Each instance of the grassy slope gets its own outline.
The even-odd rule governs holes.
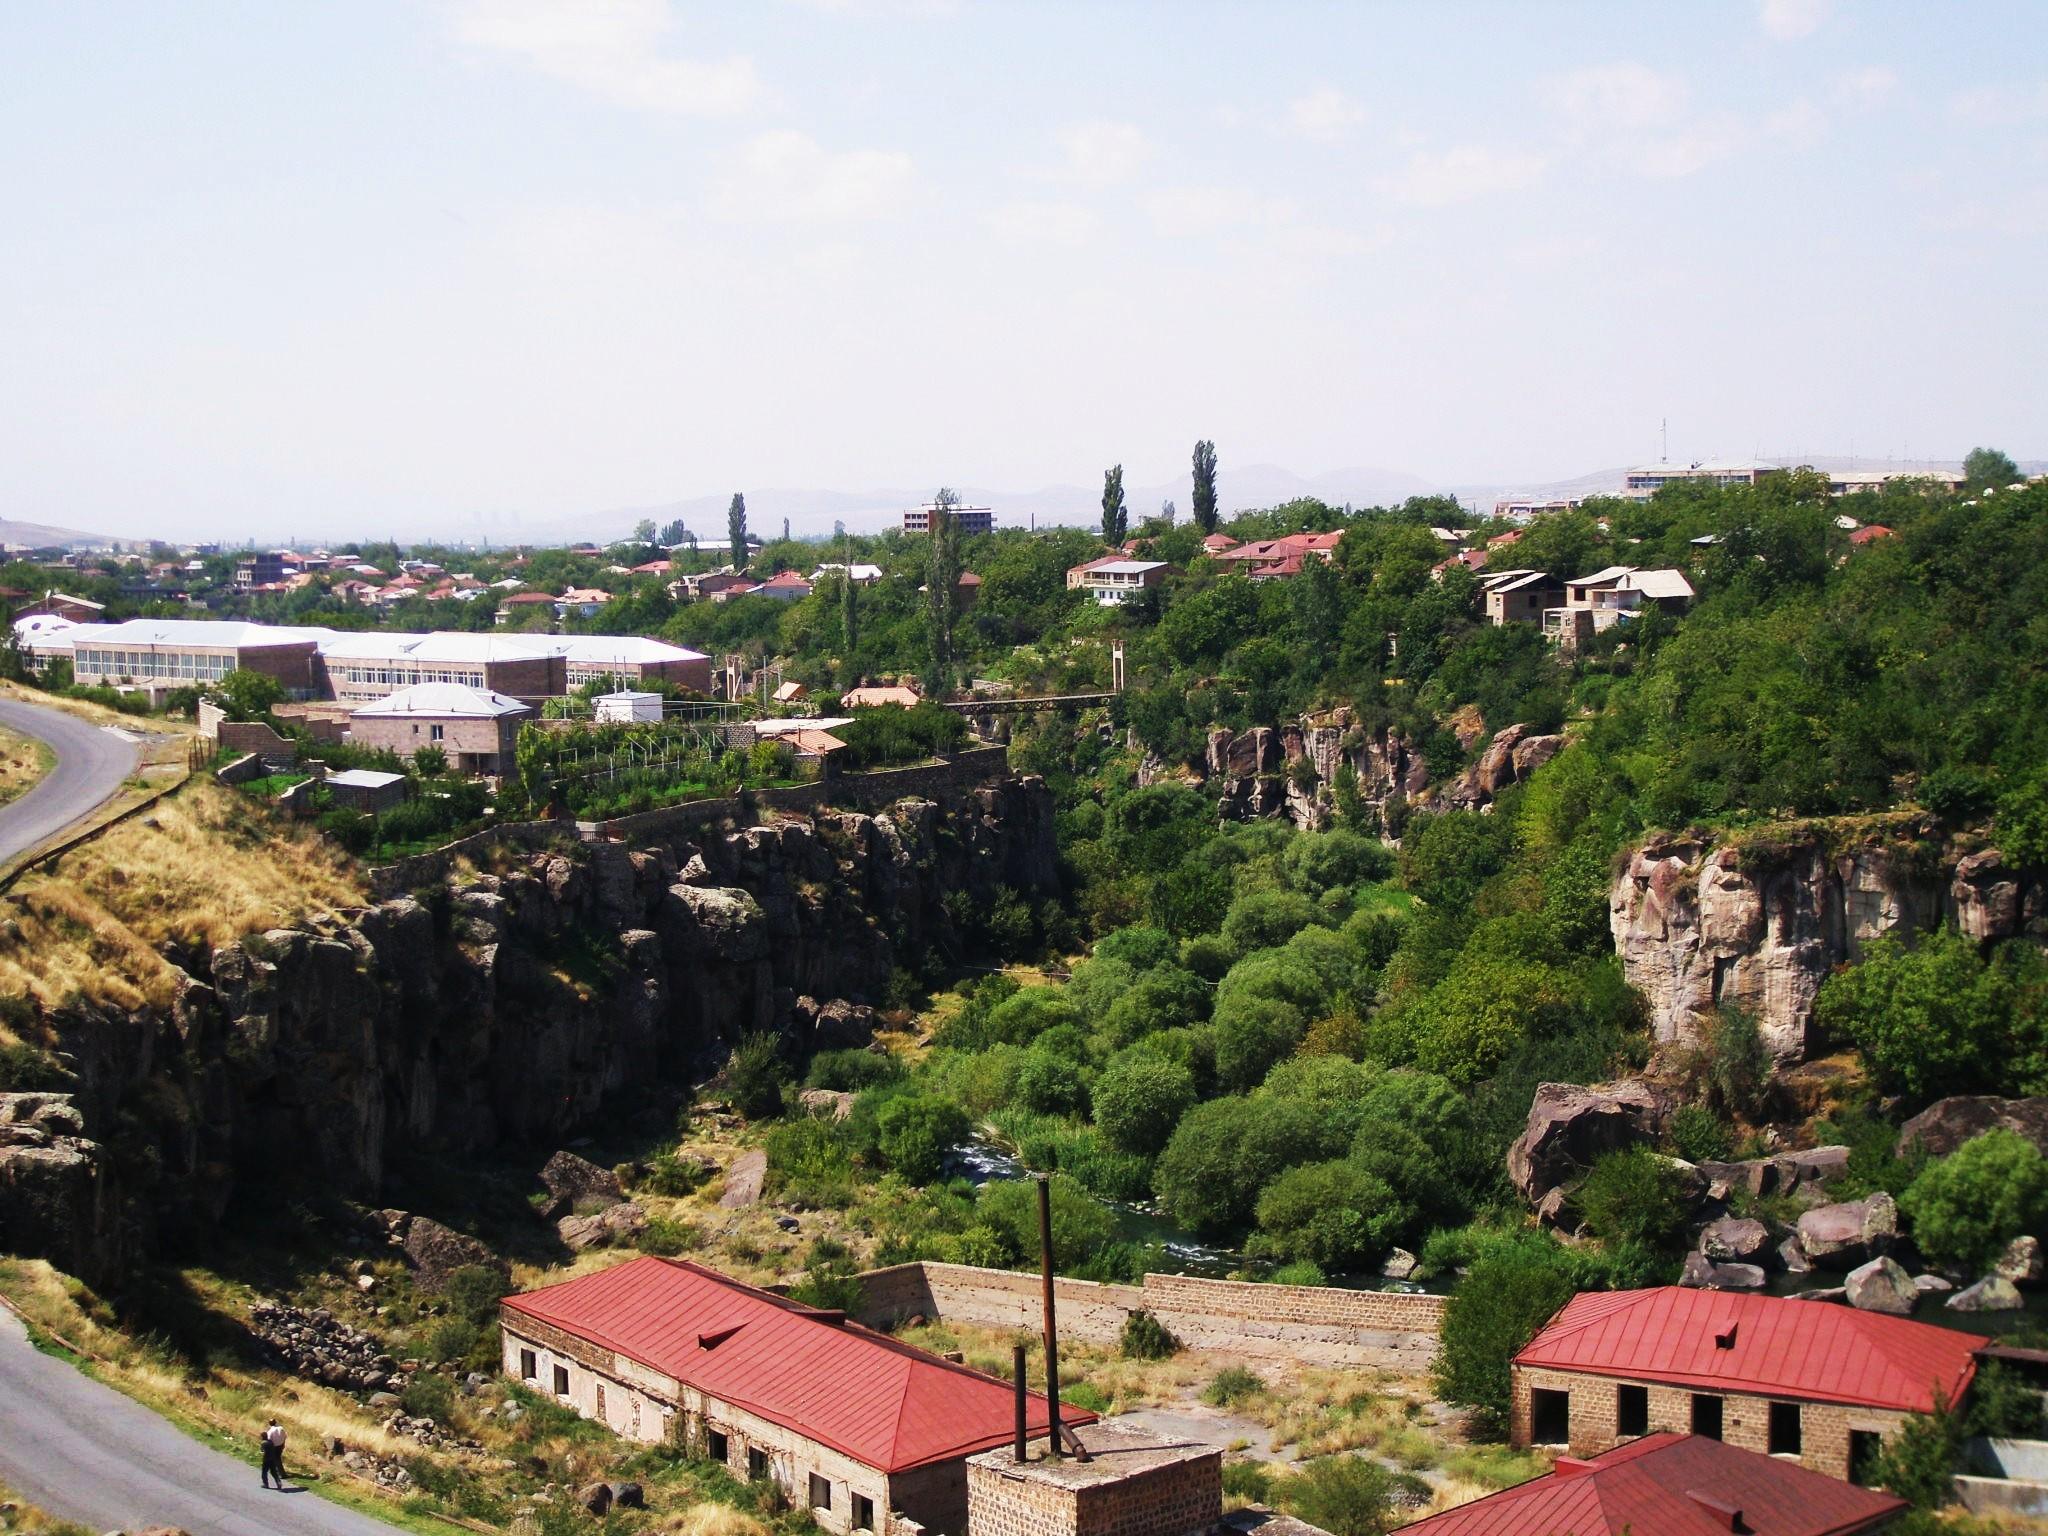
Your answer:
[[[49,772],[54,763],[54,756],[50,749],[40,741],[0,727],[0,804],[4,804],[20,796]]]
[[[79,996],[125,1008],[169,1002],[178,977],[159,951],[165,944],[223,944],[241,935],[367,900],[358,872],[314,834],[200,775],[141,814],[84,843],[49,867],[22,877],[0,909],[19,926],[19,937],[0,938],[0,993],[31,993],[48,1004]]]

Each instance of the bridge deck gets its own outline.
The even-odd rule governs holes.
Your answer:
[[[1064,695],[955,701],[943,701],[945,707],[959,712],[973,714],[1018,712],[1090,706],[1106,703],[1117,696],[1113,691]]]

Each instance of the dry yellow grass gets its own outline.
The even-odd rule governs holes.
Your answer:
[[[5,1482],[0,1482],[0,1536],[93,1536],[88,1528],[55,1518],[36,1507],[22,1501]]]
[[[201,776],[142,812],[19,880],[3,909],[20,931],[0,938],[0,993],[30,993],[48,1005],[78,997],[125,1007],[168,1003],[178,977],[159,952],[163,946],[217,946],[253,932],[368,901],[358,871],[315,833]]]
[[[652,1528],[680,1536],[768,1536],[768,1527],[759,1519],[734,1507],[713,1502],[703,1502],[671,1515]]]
[[[0,804],[4,804],[25,792],[44,776],[52,766],[53,758],[48,748],[34,739],[0,727]]]

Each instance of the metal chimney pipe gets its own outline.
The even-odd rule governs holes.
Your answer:
[[[1042,1269],[1043,1318],[1050,1457],[1057,1459],[1062,1456],[1061,1437],[1053,1252],[1049,1181],[1047,1176],[1041,1174],[1037,1180]]]
[[[1015,1416],[1014,1437],[1014,1460],[1021,1465],[1028,1461],[1028,1398],[1026,1378],[1026,1346],[1020,1342],[1013,1346],[1013,1371]]]

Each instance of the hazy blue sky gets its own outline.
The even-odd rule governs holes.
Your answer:
[[[122,532],[409,526],[481,513],[556,514],[740,487],[1083,483],[1119,459],[1136,485],[1184,472],[1192,440],[1212,436],[1226,460],[1313,472],[1370,463],[1448,481],[1547,479],[1656,455],[1658,418],[1669,416],[1672,454],[1960,454],[1978,440],[2043,453],[2044,243],[2048,230],[2048,6],[1789,0],[1597,4],[1021,3],[876,0],[113,3],[0,5],[0,515]]]

